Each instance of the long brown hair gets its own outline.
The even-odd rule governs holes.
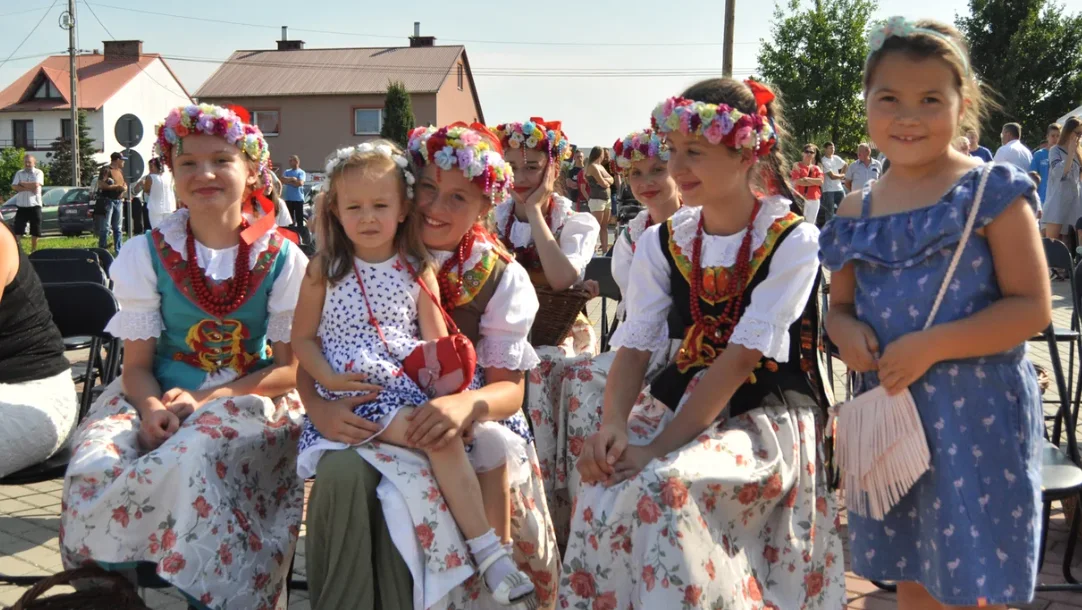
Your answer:
[[[327,187],[317,211],[320,242],[320,267],[322,275],[328,282],[335,283],[341,281],[351,272],[354,253],[354,245],[345,232],[338,215],[339,184],[342,177],[347,171],[369,171],[379,169],[396,172],[405,219],[398,227],[395,238],[395,246],[400,254],[417,260],[420,266],[418,274],[431,264],[430,256],[421,238],[420,215],[415,213],[415,203],[407,194],[405,175],[397,166],[394,160],[374,150],[362,153],[355,151],[347,158],[338,162],[334,169],[326,178]],[[395,156],[404,154],[398,145],[390,141],[379,139],[371,143],[376,146],[385,145],[391,147]]]
[[[776,142],[769,155],[760,158],[757,164],[760,171],[752,171],[750,176],[752,187],[758,187],[763,193],[780,195],[793,202],[793,206],[800,212],[803,208],[803,199],[794,192],[788,181],[789,165],[781,151],[782,143],[788,136],[787,126],[784,120],[779,92],[774,91],[776,99],[766,105],[767,118],[771,123],[775,132]],[[716,78],[699,82],[683,92],[680,97],[692,100],[716,105],[725,104],[745,114],[754,114],[758,112],[758,106],[751,88],[743,82],[730,78]]]

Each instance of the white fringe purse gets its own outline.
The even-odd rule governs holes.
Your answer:
[[[862,516],[881,521],[930,467],[930,451],[917,407],[908,388],[898,395],[890,396],[881,385],[833,408],[836,417],[835,458],[842,472],[848,509]],[[964,249],[972,232],[992,165],[988,163],[983,170],[978,189],[960,240],[925,324],[925,330],[932,325],[951,282]]]

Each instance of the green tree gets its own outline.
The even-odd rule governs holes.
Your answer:
[[[415,120],[412,110],[410,94],[403,83],[399,81],[393,81],[388,84],[384,107],[383,124],[380,135],[384,138],[395,142],[404,148],[408,145],[408,133],[415,127]]]
[[[0,151],[0,204],[13,194],[12,187],[12,182],[16,173],[23,168],[24,162],[25,150],[18,148],[7,148]]]
[[[92,181],[98,174],[101,165],[94,160],[96,149],[94,141],[89,135],[85,111],[79,111],[78,118],[78,127],[80,167],[80,178],[81,186],[90,186]],[[48,167],[47,180],[54,185],[73,185],[72,164],[72,153],[70,139],[61,138],[55,139],[51,146],[52,158]]]
[[[999,134],[1003,124],[1011,121],[1023,124],[1023,139],[1032,146],[1044,141],[1045,126],[1082,103],[1082,13],[1067,14],[1062,5],[1046,0],[970,0],[970,15],[956,17],[956,25],[969,42],[974,72],[984,84],[994,92],[993,97],[1002,107],[992,111],[982,125],[982,135]]]
[[[817,0],[814,7],[802,8],[800,0],[789,0],[776,6],[772,26],[772,41],[761,41],[758,63],[763,80],[780,92],[791,134],[790,140],[781,143],[790,158],[799,157],[799,148],[809,141],[821,145],[828,140],[835,142],[838,149],[852,154],[866,133],[862,89],[862,71],[868,49],[866,39],[870,17],[877,7],[878,0],[831,0],[825,3]]]

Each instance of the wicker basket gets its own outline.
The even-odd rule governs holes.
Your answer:
[[[535,347],[560,345],[569,334],[578,316],[592,296],[587,290],[575,289],[556,291],[544,286],[537,286],[536,291],[539,304],[539,309],[531,331],[531,344]]]
[[[119,574],[109,572],[97,566],[87,566],[81,568],[65,571],[43,579],[30,588],[9,610],[149,610],[129,580]],[[93,580],[92,587],[69,593],[40,598],[52,587],[68,585],[77,580]]]

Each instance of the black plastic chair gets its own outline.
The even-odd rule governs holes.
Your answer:
[[[91,353],[99,352],[102,345],[108,343],[113,344],[102,368],[103,373],[102,386],[112,382],[109,372],[117,370],[112,361],[120,353],[116,346],[117,340],[104,332],[106,324],[119,310],[119,305],[111,292],[98,283],[47,284],[43,286],[53,319],[62,336],[92,336]],[[65,446],[44,462],[31,466],[0,479],[0,485],[25,485],[51,480],[63,476],[71,457],[71,446]],[[19,586],[32,586],[45,576],[12,576],[0,574],[0,581]],[[82,421],[89,412],[92,381],[87,381],[80,396],[78,422]],[[93,379],[89,372],[94,363],[92,357],[87,365],[87,378]]]
[[[101,266],[107,276],[111,277],[110,272],[111,266],[115,259],[112,253],[106,249],[102,248],[98,248],[88,248],[89,251],[97,254]]]
[[[1042,242],[1047,263],[1050,268],[1063,268],[1067,272],[1070,291],[1071,311],[1069,328],[1056,327],[1054,324],[1041,333],[1031,338],[1030,342],[1042,342],[1050,338],[1056,343],[1069,342],[1069,350],[1066,383],[1067,397],[1076,396],[1074,371],[1076,348],[1082,365],[1082,320],[1079,316],[1079,294],[1077,288],[1077,274],[1075,262],[1067,246],[1062,242],[1043,237]],[[1082,389],[1082,377],[1079,378],[1078,389]],[[1046,399],[1045,404],[1055,402]],[[1082,264],[1077,268],[1082,269]]]
[[[32,261],[82,258],[88,256],[93,256],[100,265],[101,263],[101,255],[93,249],[87,248],[48,248],[34,251],[28,256]]]
[[[104,287],[108,286],[108,280],[94,253],[85,253],[78,258],[44,259],[31,259],[32,264],[42,283],[62,283],[85,282],[95,283]]]
[[[601,352],[608,351],[610,338],[620,322],[615,318],[610,327],[607,312],[607,303],[609,299],[620,303],[622,296],[620,290],[612,275],[612,258],[608,256],[592,258],[585,271],[585,279],[596,281],[599,287],[599,296],[602,300],[601,305],[602,326],[601,333]]]

